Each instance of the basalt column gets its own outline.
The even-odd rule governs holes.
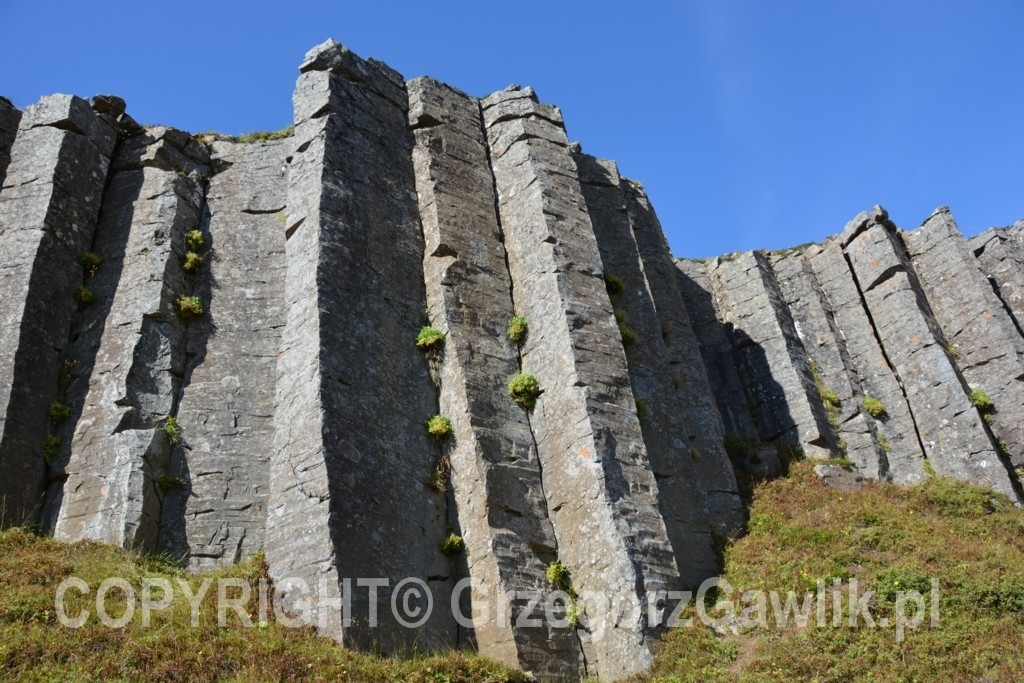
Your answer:
[[[478,101],[430,78],[418,78],[408,83],[410,102],[409,120],[416,137],[414,160],[425,246],[423,262],[431,324],[445,332],[444,353],[438,371],[441,414],[450,418],[454,435],[442,444],[437,474],[440,478],[449,469],[472,586],[475,639],[480,653],[532,673],[542,679],[576,679],[584,673],[579,639],[566,624],[560,627],[544,617],[542,608],[523,613],[531,595],[551,592],[544,570],[558,557],[556,540],[548,515],[537,452],[527,415],[508,394],[505,383],[519,370],[518,347],[508,338],[507,327],[514,314],[506,255],[497,218],[494,189]],[[539,619],[537,627],[515,628],[524,619]],[[508,597],[512,590],[521,593],[516,601]]]
[[[207,311],[190,325],[185,376],[176,417],[183,435],[170,468],[170,485],[163,506],[162,547],[195,569],[231,564],[263,548],[270,460],[274,434],[273,416],[277,358],[284,315],[286,156],[294,149],[291,138],[278,141],[259,143],[213,142],[211,160],[213,174],[206,199],[205,233],[210,241],[194,253],[204,260],[191,266],[197,279],[196,291]]]
[[[579,169],[583,193],[596,236],[611,298],[625,348],[633,393],[636,398],[645,445],[659,488],[658,502],[675,554],[683,586],[693,588],[720,571],[713,534],[718,528],[713,521],[707,491],[728,490],[728,477],[716,477],[720,465],[732,474],[719,441],[716,449],[704,454],[693,441],[699,426],[688,423],[685,404],[679,391],[681,381],[673,375],[666,341],[670,332],[661,323],[646,281],[617,169],[614,163],[577,153],[574,158]]]
[[[4,186],[4,180],[10,160],[10,154],[22,113],[6,99],[0,96],[0,187]],[[4,229],[0,225],[0,233]]]
[[[60,447],[51,438],[48,410],[58,393],[58,376],[73,317],[77,308],[76,289],[83,281],[82,255],[91,245],[116,134],[113,117],[96,113],[84,99],[65,95],[51,95],[23,111],[0,192],[0,250],[5,262],[0,274],[0,367],[0,471],[0,524],[20,523],[34,518],[45,479],[48,457],[52,459]]]
[[[1024,336],[1024,219],[1007,228],[990,229],[970,239],[968,243],[976,258],[979,266],[988,279],[991,286],[1010,315],[1020,333]]]
[[[97,299],[87,312],[87,333],[80,341],[84,345],[102,329],[81,411],[74,430],[54,535],[63,540],[95,539],[124,546],[152,548],[156,542],[172,444],[164,428],[172,415],[184,371],[187,322],[180,315],[177,298],[191,293],[183,267],[186,233],[199,228],[209,151],[182,131],[158,127],[124,141],[115,158],[93,249],[103,260],[87,283]],[[82,349],[79,358],[88,358],[88,349]],[[92,315],[105,315],[102,321],[92,319]]]
[[[936,472],[943,475],[989,486],[1016,499],[1007,471],[985,429],[981,417],[968,397],[970,390],[955,367],[930,308],[906,260],[894,226],[883,209],[876,207],[871,213],[863,213],[849,223],[839,238],[883,349],[903,386],[925,454]]]
[[[429,442],[423,423],[438,409],[426,362],[414,344],[426,306],[422,264],[424,251],[412,160],[413,136],[407,121],[407,93],[401,76],[381,63],[361,59],[331,40],[308,53],[295,90],[295,150],[288,172],[285,299],[286,319],[278,368],[266,538],[267,560],[282,604],[315,620],[322,632],[350,643],[392,651],[454,644],[457,630],[446,600],[452,585],[450,562],[437,548],[448,529],[445,503],[424,484],[436,465],[436,447]],[[428,586],[435,595],[432,617],[417,628],[402,627],[397,616],[415,624],[427,603],[410,598],[410,613],[392,611],[392,591],[405,579]],[[340,605],[350,595],[348,615]]]
[[[680,579],[664,523],[658,509],[658,488],[648,460],[620,337],[602,277],[602,262],[558,109],[538,103],[532,89],[512,88],[486,97],[482,103],[517,311],[529,321],[530,331],[522,348],[522,369],[536,377],[543,392],[530,416],[543,474],[543,483],[558,544],[558,553],[586,607],[582,618],[588,671],[610,681],[641,671],[649,665],[655,629],[647,622],[646,594],[675,587]]]
[[[915,231],[900,233],[931,309],[943,331],[948,350],[971,388],[990,398],[993,405],[989,406],[979,397],[980,407],[1000,445],[1015,467],[1024,465],[1024,341],[986,278],[981,272],[948,210],[944,206],[931,216]]]

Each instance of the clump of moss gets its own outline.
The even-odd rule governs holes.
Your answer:
[[[646,402],[642,399],[635,399],[636,409],[639,421],[642,423],[646,423],[649,418],[649,410]]]
[[[180,426],[177,422],[175,416],[168,416],[163,427],[163,432],[168,443],[172,446],[179,444],[182,440],[183,432]]]
[[[816,361],[811,360],[809,364],[815,384],[817,388],[827,417],[830,424],[835,428],[840,427],[841,404],[839,397],[833,390],[828,387],[820,371],[820,368]]]
[[[44,459],[49,462],[59,455],[62,442],[61,436],[50,434],[45,437],[41,449]]]
[[[624,282],[618,277],[609,273],[605,273],[603,276],[607,292],[611,297],[622,293],[625,289]]]
[[[624,310],[620,308],[615,308],[614,313],[616,322],[624,348],[628,349],[638,341],[639,337],[636,332],[629,327],[628,322],[628,318]]]
[[[521,345],[525,339],[528,332],[528,325],[526,320],[523,316],[516,315],[511,318],[508,324],[507,333],[509,340],[516,345]]]
[[[103,261],[101,256],[95,252],[85,251],[80,258],[80,262],[85,270],[87,278],[91,278],[94,275],[102,264]]]
[[[70,408],[65,404],[55,400],[48,409],[48,418],[51,423],[58,424],[66,420],[70,417]]]
[[[886,414],[886,409],[883,403],[878,399],[869,395],[864,397],[862,404],[864,408],[872,417],[877,419],[880,418]]]
[[[438,545],[440,551],[445,554],[450,555],[454,555],[460,553],[464,547],[463,538],[450,531],[449,533]]]
[[[439,442],[447,439],[451,437],[453,433],[453,425],[448,417],[441,415],[435,415],[426,422],[426,428],[429,436],[434,440]]]
[[[180,295],[175,302],[176,311],[179,317],[186,322],[202,316],[205,311],[204,307],[200,299],[196,296]]]
[[[557,589],[567,591],[571,589],[571,581],[569,573],[563,563],[558,560],[554,560],[549,563],[545,571],[547,582]]]
[[[185,256],[182,267],[185,272],[192,273],[197,272],[201,267],[203,263],[203,257],[194,251],[188,251]]]
[[[520,406],[528,410],[532,410],[535,406],[537,398],[541,392],[538,381],[532,374],[524,373],[519,373],[508,381],[508,393]]]
[[[87,285],[80,285],[75,291],[74,295],[76,300],[83,306],[88,306],[95,302],[96,297],[93,291]]]
[[[973,389],[970,394],[970,399],[973,405],[981,411],[991,411],[995,408],[994,403],[990,396],[987,393],[980,389]]]
[[[432,326],[423,326],[419,332],[415,341],[417,348],[423,351],[434,350],[439,348],[443,345],[445,338],[445,334],[437,328]]]
[[[205,238],[203,234],[200,230],[190,230],[185,235],[185,239],[186,251],[196,252],[197,253],[201,251],[205,244]]]
[[[157,486],[166,490],[181,489],[185,488],[186,484],[183,478],[169,475],[162,475],[156,479]]]

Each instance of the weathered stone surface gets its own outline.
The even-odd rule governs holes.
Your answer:
[[[679,273],[678,280],[680,292],[685,302],[706,374],[722,420],[726,435],[742,438],[759,438],[759,434],[750,411],[750,399],[740,378],[728,331],[717,315],[715,296],[711,281],[708,262],[696,260],[676,259],[675,264]]]
[[[990,229],[970,239],[967,244],[974,254],[981,269],[987,277],[990,284],[1014,323],[1019,333],[1024,337],[1024,220],[1020,220],[1014,226],[998,229]]]
[[[858,379],[861,398],[869,396],[880,401],[885,409],[885,415],[877,421],[865,416],[882,454],[879,463],[879,476],[903,484],[919,483],[924,475],[924,452],[900,382],[888,360],[875,333],[874,323],[865,307],[849,264],[837,239],[829,239],[820,247],[812,247],[807,252],[807,258],[829,306],[855,372],[849,377]]]
[[[838,402],[829,418],[840,440],[829,446],[853,463],[859,476],[870,479],[883,478],[886,471],[885,454],[874,438],[872,419],[862,408],[863,395],[860,390],[860,383],[844,337],[836,322],[834,314],[812,271],[808,258],[802,250],[770,254],[772,268],[775,273],[785,302],[793,318],[796,331],[819,376],[824,390],[833,392]],[[816,253],[821,247],[811,246],[806,251],[807,255]],[[830,411],[826,404],[826,415]]]
[[[732,536],[743,527],[745,516],[734,472],[724,446],[724,429],[701,357],[698,341],[690,322],[689,313],[679,288],[679,274],[673,263],[672,256],[660,223],[648,198],[640,184],[622,178],[621,184],[647,290],[654,305],[667,355],[668,365],[667,370],[677,397],[691,457],[696,453],[698,457],[694,462],[698,480],[697,486],[706,499],[713,531],[723,536]],[[677,563],[683,563],[677,553]]]
[[[983,484],[1016,499],[1008,474],[985,430],[980,416],[968,398],[969,390],[954,366],[941,340],[941,335],[928,304],[903,256],[903,249],[884,210],[877,208],[870,214],[861,214],[844,231],[845,251],[878,336],[889,360],[903,386],[927,457],[937,473],[959,479]]]
[[[313,618],[322,632],[354,644],[375,644],[385,650],[453,644],[457,636],[451,612],[445,608],[453,581],[451,562],[437,549],[449,526],[446,505],[423,484],[436,464],[437,450],[428,440],[423,424],[438,407],[425,362],[414,343],[426,304],[422,270],[423,246],[411,156],[413,137],[407,122],[407,96],[401,76],[377,63],[362,60],[330,41],[312,51],[307,62],[335,64],[330,72],[311,67],[301,74],[295,90],[295,151],[289,168],[286,237],[286,325],[283,332],[275,404],[275,451],[271,460],[266,549],[271,575],[288,609],[308,604],[302,581],[315,593]],[[391,610],[392,589],[409,577],[431,587],[436,607],[429,621],[418,629],[400,627]],[[351,623],[346,626],[336,601],[342,597],[346,580],[351,588]],[[371,603],[371,590],[356,579],[387,579]],[[371,604],[375,608],[378,626],[369,626]]]
[[[1008,456],[1013,466],[1024,466],[1024,341],[986,278],[981,272],[947,208],[942,206],[917,229],[901,234],[930,307],[943,331],[947,349],[971,388],[985,392],[993,401],[995,409],[987,413],[990,428],[1001,445],[1003,455]]]
[[[522,369],[536,376],[543,391],[530,418],[542,467],[544,488],[558,544],[559,557],[571,574],[573,586],[586,602],[584,646],[588,672],[612,681],[642,670],[649,664],[655,630],[647,621],[645,602],[647,592],[667,589],[679,583],[678,571],[657,505],[658,488],[648,462],[623,351],[609,300],[604,290],[600,255],[563,129],[543,116],[520,113],[531,110],[513,90],[486,97],[482,103],[498,197],[499,214],[505,237],[516,309],[530,321],[531,330],[522,349]]]
[[[574,158],[580,173],[581,186],[600,251],[605,274],[620,279],[624,290],[610,295],[616,315],[636,336],[635,342],[624,343],[631,385],[641,416],[641,428],[651,467],[658,482],[659,495],[658,502],[676,558],[683,587],[695,589],[704,580],[721,571],[712,533],[718,529],[712,521],[706,490],[722,490],[722,481],[704,481],[717,476],[711,454],[702,453],[693,442],[696,429],[685,421],[685,408],[671,367],[666,340],[669,330],[664,331],[646,281],[618,172],[614,163],[577,153]],[[727,491],[729,480],[720,476]],[[719,463],[732,471],[727,460]],[[720,441],[717,454],[723,454]]]
[[[35,515],[47,468],[41,449],[50,429],[47,412],[58,391],[58,374],[76,306],[75,289],[82,281],[81,255],[91,244],[116,133],[106,120],[94,114],[85,100],[65,95],[52,95],[25,109],[10,154],[11,159],[0,195],[0,252],[5,256],[0,275],[0,375],[6,379],[0,385],[0,510],[4,510],[0,523],[20,522]]]
[[[0,97],[0,188],[3,187],[7,169],[10,159],[11,148],[13,144],[21,117],[21,112],[6,98]],[[4,229],[0,225],[0,230]]]
[[[216,172],[207,191],[203,232],[209,236],[196,286],[197,293],[206,304],[207,314],[189,325],[186,366],[177,417],[185,442],[174,451],[169,475],[182,480],[186,486],[169,490],[163,506],[161,546],[196,570],[229,564],[252,555],[263,547],[270,463],[274,433],[273,419],[277,356],[284,320],[286,157],[294,148],[291,138],[273,142],[245,144],[214,142],[211,163]]]
[[[417,141],[413,156],[425,246],[423,265],[431,323],[446,333],[445,352],[439,371],[440,413],[450,418],[455,432],[450,442],[444,445],[469,572],[474,584],[472,608],[486,617],[474,621],[474,634],[480,653],[532,673],[543,680],[574,680],[584,673],[580,642],[571,628],[554,626],[540,608],[525,612],[529,600],[508,598],[511,591],[548,593],[545,567],[558,557],[555,536],[549,520],[536,446],[526,414],[507,396],[506,381],[519,370],[519,351],[507,336],[507,325],[514,314],[505,252],[495,206],[494,184],[477,100],[426,77],[409,81],[409,119]],[[519,619],[541,619],[538,627],[513,628]]]
[[[710,273],[720,318],[731,327],[731,336],[741,378],[752,401],[751,410],[763,442],[783,441],[799,447],[808,458],[828,458],[832,431],[821,403],[806,354],[767,260],[763,252],[748,252],[717,260]]]
[[[112,175],[92,248],[104,261],[87,283],[96,295],[101,322],[90,316],[82,344],[89,347],[97,331],[101,330],[88,381],[88,387],[71,440],[71,452],[63,473],[66,478],[54,530],[55,537],[71,541],[88,538],[129,547],[155,547],[159,529],[160,507],[165,491],[160,482],[168,475],[171,445],[162,430],[168,417],[173,415],[185,364],[186,326],[175,312],[175,299],[192,290],[182,267],[185,251],[185,233],[199,227],[207,167],[205,153],[191,159],[181,149],[188,146],[189,135],[170,129],[156,128],[123,144],[114,160]],[[88,348],[81,349],[78,358],[88,358]]]

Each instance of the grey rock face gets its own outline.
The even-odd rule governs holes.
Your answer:
[[[321,631],[350,643],[393,649],[455,644],[457,636],[450,610],[438,608],[420,629],[402,628],[391,611],[392,591],[402,579],[415,578],[432,588],[436,605],[446,605],[453,581],[451,562],[437,548],[450,525],[445,504],[423,484],[436,464],[437,449],[429,442],[423,424],[438,408],[424,359],[414,345],[426,304],[422,268],[424,250],[411,155],[414,140],[407,122],[407,95],[402,77],[381,64],[361,60],[331,41],[311,51],[295,91],[295,146],[288,177],[285,304],[287,308],[275,402],[275,451],[271,460],[266,549],[271,574],[290,609],[306,601],[299,580],[318,592],[316,622]],[[343,597],[345,579],[352,583],[352,622],[343,628],[342,611],[329,602]],[[371,591],[355,579],[388,579],[372,601],[380,624],[369,627]]]
[[[190,324],[184,377],[176,419],[183,432],[183,444],[174,451],[169,474],[185,483],[167,491],[162,514],[161,546],[194,569],[212,568],[247,558],[263,547],[274,428],[273,420],[277,357],[284,320],[286,157],[294,148],[291,138],[273,142],[246,144],[214,142],[211,163],[215,172],[207,190],[204,230],[210,242],[203,247],[204,261],[196,276],[196,289],[208,312]]]
[[[735,475],[724,446],[724,429],[701,357],[699,343],[690,321],[689,312],[679,288],[679,276],[659,221],[649,200],[640,184],[624,179],[620,181],[645,282],[660,323],[660,333],[667,352],[667,371],[677,398],[690,454],[697,476],[697,486],[707,501],[711,529],[723,537],[733,535],[742,528],[746,517],[739,496]],[[682,563],[677,554],[677,563]]]
[[[906,261],[893,225],[883,210],[877,209],[870,214],[863,214],[849,224],[840,239],[846,243],[845,251],[879,338],[887,356],[903,386],[927,457],[937,473],[963,480],[981,483],[1017,499],[1007,472],[987,434],[980,416],[968,398],[969,391],[949,357],[934,317]]]
[[[176,298],[192,291],[183,267],[186,232],[198,229],[207,172],[205,151],[181,131],[158,128],[125,141],[116,156],[93,247],[103,260],[93,279],[98,306],[87,325],[91,332],[82,343],[97,333],[99,338],[84,399],[73,434],[61,504],[54,531],[55,537],[72,541],[87,537],[129,547],[155,547],[159,527],[160,511],[172,445],[163,432],[167,419],[173,415],[185,365],[187,327],[175,310]]]
[[[989,426],[1014,466],[1024,466],[1024,341],[986,278],[977,267],[974,259],[948,210],[943,207],[926,220],[919,229],[901,234],[930,307],[943,330],[947,348],[971,389],[983,391],[993,401],[995,408],[990,412],[983,408],[983,415],[988,415]]]
[[[791,316],[783,301],[777,282],[763,253],[749,252],[731,258],[719,259],[710,272],[721,320],[731,326],[731,335],[741,377],[752,400],[751,411],[755,418],[762,442],[781,440],[799,447],[808,458],[829,458],[832,432],[819,397],[806,353],[801,343]]]
[[[519,349],[507,338],[507,325],[514,314],[505,252],[495,206],[494,183],[490,170],[478,101],[427,77],[409,81],[409,119],[417,140],[413,155],[425,244],[423,266],[431,324],[446,332],[445,351],[439,370],[440,414],[450,417],[455,433],[443,446],[442,467],[448,464],[469,574],[475,585],[471,608],[489,616],[475,622],[474,637],[482,654],[551,680],[578,679],[584,671],[579,639],[571,628],[553,626],[540,609],[526,612],[529,592],[547,593],[552,590],[545,577],[546,566],[558,557],[556,540],[548,515],[537,451],[527,415],[507,394],[506,383],[519,369]],[[528,618],[543,619],[539,627],[515,629],[517,621]],[[511,591],[522,592],[518,600],[507,598]]]
[[[794,321],[796,331],[825,391],[832,391],[838,404],[831,407],[832,414],[827,416],[841,441],[829,445],[853,463],[862,477],[873,479],[884,478],[887,469],[884,450],[877,443],[873,433],[873,420],[862,408],[862,397],[859,379],[842,333],[829,303],[819,286],[806,255],[799,250],[789,253],[771,254],[771,264],[780,286],[780,290]],[[815,253],[821,248],[813,245],[806,250],[808,255]],[[831,409],[826,405],[826,415]]]
[[[599,247],[605,274],[621,280],[623,291],[610,293],[615,313],[622,327],[636,337],[624,337],[631,386],[639,408],[642,432],[650,463],[659,486],[658,502],[679,567],[682,586],[695,589],[702,581],[720,572],[713,534],[719,528],[713,523],[707,491],[735,491],[735,481],[720,475],[722,466],[732,475],[720,441],[716,450],[704,454],[693,442],[700,425],[687,423],[681,383],[673,375],[666,341],[670,331],[663,327],[647,284],[618,172],[614,163],[578,153],[573,156],[579,170],[583,193]]]
[[[656,631],[647,622],[644,603],[647,591],[665,590],[678,583],[678,571],[657,505],[658,486],[651,471],[630,386],[625,357],[608,298],[603,289],[601,258],[557,109],[538,103],[532,89],[503,91],[484,99],[482,105],[512,281],[515,308],[530,321],[531,330],[522,349],[522,368],[537,377],[543,392],[530,416],[560,559],[569,570],[575,590],[586,600],[584,648],[589,672],[612,680],[643,670],[652,659],[648,647]]]
[[[10,154],[22,113],[9,101],[0,96],[0,189],[4,184],[7,168],[10,161]]]
[[[875,333],[874,324],[864,304],[849,264],[837,239],[829,239],[820,247],[812,247],[806,252],[810,265],[833,314],[835,323],[847,351],[853,371],[849,379],[859,379],[857,402],[868,396],[879,401],[886,412],[877,421],[864,414],[864,420],[873,430],[874,439],[881,452],[878,476],[903,484],[920,483],[924,474],[924,453],[917,434],[916,426],[900,381],[884,352]],[[859,468],[863,465],[870,472],[871,468],[865,456],[855,461]],[[856,443],[847,435],[848,444]]]
[[[85,100],[65,95],[52,95],[27,108],[22,115],[0,196],[0,253],[4,254],[5,264],[0,279],[0,375],[6,379],[0,386],[0,509],[4,510],[2,523],[18,523],[35,515],[47,468],[41,448],[50,431],[48,408],[58,395],[58,376],[71,322],[76,309],[75,290],[82,282],[83,272],[78,260],[91,244],[116,133],[110,121],[94,113]]]
[[[1020,335],[1024,337],[1024,219],[1010,227],[998,229],[990,229],[968,240],[968,246],[975,256],[979,266],[988,279],[989,283],[1010,317]]]

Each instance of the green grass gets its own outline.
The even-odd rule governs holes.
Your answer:
[[[316,635],[311,628],[289,629],[276,621],[271,608],[263,625],[259,626],[258,583],[267,573],[261,556],[224,570],[186,577],[180,570],[162,561],[92,542],[65,544],[41,537],[21,528],[0,531],[0,679],[24,681],[168,681],[172,682],[243,681],[408,681],[415,683],[497,683],[528,680],[525,676],[467,652],[455,651],[391,659],[350,651],[334,641]],[[138,600],[134,617],[124,628],[114,629],[101,625],[96,614],[96,588],[108,577],[124,577],[140,598],[143,577],[168,579],[175,587],[173,603],[165,610],[152,610],[150,627],[144,627]],[[185,577],[195,593],[204,578],[238,578],[252,586],[252,596],[246,606],[254,627],[245,628],[240,616],[228,609],[227,628],[218,628],[215,582],[201,604],[197,626],[191,627],[191,610],[176,582]],[[78,630],[59,625],[55,611],[55,594],[60,581],[71,576],[81,577],[92,590],[87,596],[71,588],[65,595],[66,612],[72,617],[85,608],[91,616]],[[116,589],[107,593],[106,607],[112,618],[122,615],[126,603],[122,593]],[[159,599],[162,591],[155,589],[153,597]]]
[[[83,306],[88,306],[95,302],[96,297],[92,289],[85,285],[78,286],[73,294],[77,302]]]
[[[174,446],[181,442],[183,435],[182,428],[178,424],[174,416],[168,416],[163,427],[163,432],[169,445]]]
[[[63,422],[70,417],[70,407],[59,401],[55,401],[50,406],[48,410],[48,418],[51,423],[58,424]]]
[[[801,598],[821,577],[830,588],[836,580],[845,599],[850,580],[856,579],[861,591],[873,590],[870,611],[875,620],[894,617],[896,591],[912,589],[922,591],[930,604],[930,578],[939,579],[939,626],[932,629],[927,619],[898,643],[894,628],[868,628],[861,619],[858,628],[848,627],[848,598],[843,603],[843,626],[831,627],[831,598],[825,627],[816,627],[814,611],[807,628],[775,628],[772,607],[768,606],[769,626],[722,637],[696,621],[694,627],[671,629],[661,644],[651,673],[634,681],[912,681],[965,680],[1015,681],[1024,679],[1024,513],[992,491],[933,476],[917,487],[903,488],[888,484],[870,484],[860,492],[846,493],[826,489],[812,472],[813,461],[793,463],[790,475],[756,487],[746,536],[727,547],[724,578],[739,592],[746,590],[795,591]]]

